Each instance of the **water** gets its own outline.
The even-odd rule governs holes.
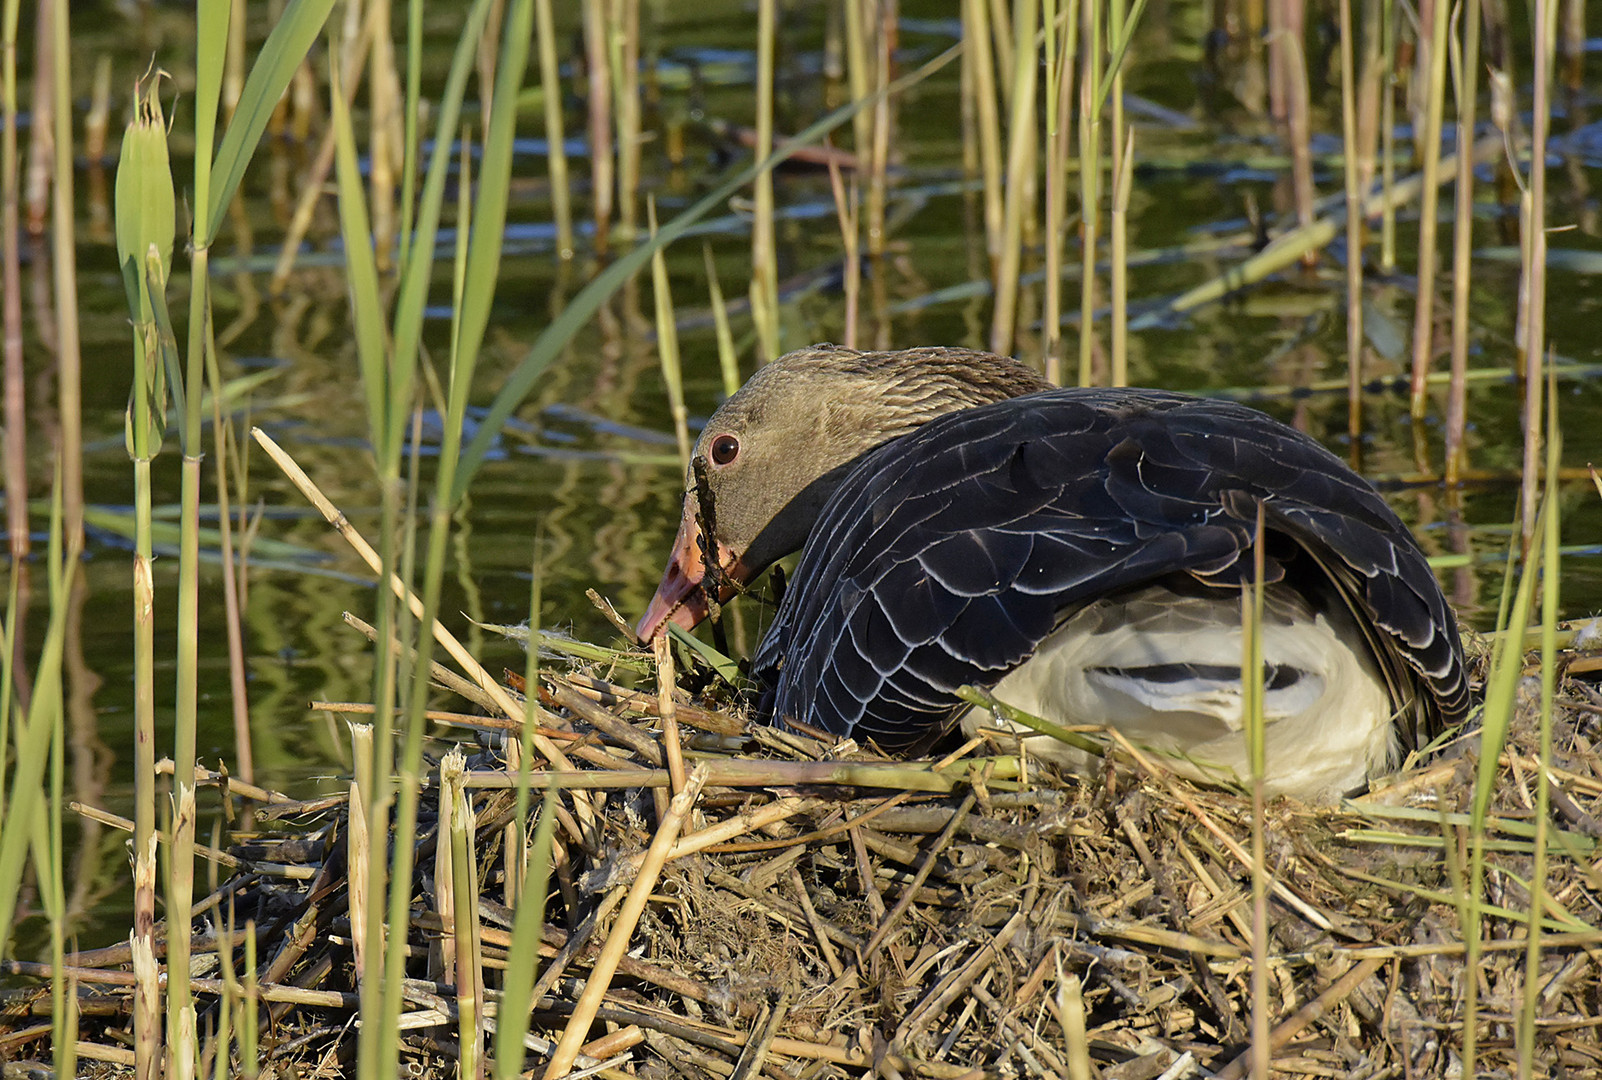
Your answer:
[[[542,575],[542,622],[603,643],[618,637],[583,594],[594,587],[632,618],[651,594],[676,527],[679,479],[655,348],[648,275],[593,322],[519,412],[460,510],[442,612],[491,672],[523,666],[518,651],[474,631],[468,619],[512,623],[526,617],[532,570]],[[258,155],[237,212],[250,231],[226,230],[216,255],[216,315],[225,376],[270,371],[247,414],[287,448],[362,531],[373,533],[377,502],[331,200],[284,295],[268,295],[268,273],[311,151],[279,140]],[[342,623],[342,610],[370,617],[376,597],[364,568],[259,452],[250,455],[250,506],[264,508],[258,536],[298,547],[305,559],[255,552],[244,619],[257,781],[299,795],[336,789],[347,766],[344,728],[306,703],[370,699],[370,646]],[[1129,88],[1158,107],[1136,113],[1138,172],[1130,209],[1131,247],[1144,254],[1245,230],[1249,211],[1282,212],[1286,177],[1267,127],[1203,75],[1204,5],[1153,4],[1133,58]],[[900,102],[890,202],[890,254],[865,284],[863,344],[983,346],[990,318],[983,241],[974,197],[962,174],[957,65],[951,65]],[[1291,275],[1131,337],[1133,381],[1200,392],[1341,378],[1345,351],[1342,270],[1328,258],[1315,273]],[[755,22],[741,4],[645,4],[645,56],[656,72],[642,180],[666,219],[745,161],[742,152],[706,135],[696,119],[751,123]],[[73,721],[72,797],[130,815],[132,638],[129,546],[116,532],[99,527],[90,533],[77,686],[99,683]],[[87,163],[78,178],[88,496],[97,507],[122,512],[132,501],[131,469],[121,443],[131,338],[103,201],[110,173]],[[475,401],[484,406],[538,333],[594,269],[587,248],[568,266],[554,256],[537,109],[525,115],[511,232]],[[831,279],[842,253],[826,174],[792,170],[776,177],[780,278],[801,282],[782,311],[785,347],[843,338],[843,301]],[[750,270],[747,220],[738,205],[668,253],[692,416],[707,416],[721,395],[701,250],[708,244],[730,301],[743,297]],[[154,57],[183,80],[191,49],[184,11],[74,5],[75,88],[87,96],[92,56],[110,57],[114,87],[126,88]],[[1595,195],[1602,171],[1588,114],[1602,89],[1602,61],[1594,42],[1583,89],[1554,124],[1551,212],[1554,247],[1581,256],[1602,247]],[[1395,489],[1394,504],[1432,552],[1502,550],[1518,495],[1512,482],[1487,482],[1464,492],[1460,519],[1437,488]],[[801,4],[787,14],[780,59],[779,128],[796,131],[842,99],[825,72],[823,16]],[[92,830],[75,837],[84,946],[126,935],[126,865],[118,834]],[[1557,355],[1580,364],[1602,364],[1602,301],[1592,264],[1577,258],[1551,270],[1548,336]],[[214,565],[203,573],[201,760],[234,760],[219,575]],[[1474,265],[1475,367],[1504,369],[1513,361],[1517,266],[1490,256]],[[1511,476],[1519,465],[1517,392],[1497,384],[1472,392],[1473,466]],[[1130,294],[1141,311],[1234,265],[1243,250],[1135,260]],[[1382,479],[1415,472],[1414,437],[1402,397],[1369,398],[1364,466]],[[1414,304],[1411,278],[1371,281],[1372,336],[1381,374],[1402,370]],[[1566,464],[1602,459],[1602,390],[1594,379],[1561,385]],[[940,4],[906,2],[900,44],[904,68],[949,47],[957,30]],[[1344,451],[1344,398],[1317,396],[1265,407]],[[1449,576],[1449,592],[1475,626],[1492,619],[1502,571],[1496,561]],[[1564,489],[1565,542],[1582,545],[1602,538],[1596,490],[1579,482]],[[1565,613],[1588,614],[1602,597],[1598,560],[1581,556],[1564,564]],[[157,661],[174,656],[176,558],[158,560]],[[30,308],[27,346],[36,422],[44,416],[50,358]],[[1480,245],[1505,245],[1515,223],[1484,188],[1476,219]],[[157,504],[177,505],[180,454],[171,444],[155,464]],[[171,666],[158,667],[161,748],[171,748]],[[41,493],[51,471],[47,440],[31,431],[29,471]],[[428,51],[434,80],[448,58],[449,10],[431,5],[441,42]],[[746,372],[755,353],[750,320],[737,312],[733,324]],[[35,247],[25,273],[29,304],[48,253]],[[579,219],[588,212],[585,161],[574,160]],[[436,313],[427,344],[442,357],[450,331]],[[685,157],[668,160],[666,130],[685,129]],[[1410,210],[1402,212],[1403,267],[1412,267]],[[1423,434],[1432,461],[1441,458],[1436,414]],[[1339,191],[1340,176],[1326,167],[1316,177],[1321,195]],[[568,132],[583,132],[581,103],[567,101]],[[40,613],[27,624],[32,657],[45,623]],[[1019,342],[1021,355],[1039,354],[1038,327]],[[1315,108],[1335,110],[1339,95],[1323,89]],[[188,295],[181,257],[173,295]],[[190,123],[180,96],[176,130]],[[1316,126],[1339,128],[1327,110]]]

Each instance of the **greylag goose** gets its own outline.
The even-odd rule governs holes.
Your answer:
[[[1236,403],[1143,389],[1055,389],[1016,360],[943,347],[868,354],[823,344],[786,355],[761,369],[714,413],[695,446],[680,529],[665,575],[637,630],[648,641],[670,620],[690,629],[708,610],[701,525],[711,522],[722,599],[788,552],[804,552],[751,666],[767,715],[897,750],[927,746],[971,709],[956,693],[965,683],[992,688],[998,700],[1058,723],[1109,725],[1200,781],[1243,781],[1249,774],[1242,710],[1242,588],[1254,580],[1253,545],[1259,508],[1265,525],[1264,699],[1268,792],[1324,801],[1340,797],[1395,762],[1399,749],[1466,717],[1471,701],[1456,620],[1412,535],[1371,486],[1312,438]],[[1031,739],[1030,749],[1083,769],[1090,759],[1053,739]]]

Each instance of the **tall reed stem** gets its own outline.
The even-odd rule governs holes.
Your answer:
[[[1346,308],[1348,391],[1348,433],[1353,461],[1359,460],[1359,448],[1362,429],[1363,314],[1362,307],[1363,272],[1363,219],[1361,214],[1362,192],[1359,169],[1360,148],[1357,127],[1353,32],[1351,4],[1357,0],[1335,0],[1339,9],[1340,62],[1344,151],[1343,155],[1346,210]]]
[[[1464,438],[1466,429],[1467,360],[1469,337],[1469,304],[1473,235],[1474,165],[1471,155],[1459,153],[1455,195],[1453,254],[1451,372],[1446,415],[1444,476],[1448,485],[1456,485],[1465,462]],[[1462,50],[1457,67],[1457,144],[1459,148],[1472,144],[1476,120],[1481,21],[1479,0],[1466,0]]]
[[[1441,138],[1446,90],[1447,34],[1451,3],[1447,0],[1433,0],[1433,14],[1429,47],[1431,51],[1424,128],[1418,139],[1424,183],[1420,201],[1420,226],[1418,251],[1417,294],[1414,322],[1411,411],[1415,420],[1421,420],[1425,413],[1428,372],[1432,362],[1439,194],[1437,178],[1441,153]]]
[[[1085,59],[1081,83],[1079,144],[1080,150],[1082,263],[1078,384],[1085,387],[1093,383],[1094,329],[1097,234],[1099,213],[1100,147],[1101,143],[1099,93],[1103,63],[1102,0],[1085,0],[1083,6]]]
[[[1013,21],[1015,40],[1015,65],[1012,72],[1011,113],[1008,128],[1009,146],[1006,171],[1002,243],[995,273],[993,314],[990,341],[991,350],[999,354],[1011,354],[1016,329],[1019,279],[1021,275],[1023,217],[1035,166],[1035,93],[1038,59],[1035,48],[1037,0],[1016,0]]]
[[[1529,180],[1521,201],[1524,250],[1520,344],[1524,359],[1525,386],[1523,478],[1521,503],[1525,510],[1522,539],[1526,552],[1532,542],[1538,491],[1543,380],[1541,376],[1545,346],[1545,318],[1547,241],[1545,218],[1546,184],[1546,149],[1551,113],[1552,63],[1557,24],[1558,0],[1535,0],[1533,12],[1535,30]]]
[[[779,356],[778,297],[772,171],[764,170],[755,178],[752,235],[752,278],[750,296],[762,361],[769,361]],[[758,0],[756,137],[755,154],[758,161],[764,160],[771,154],[773,145],[774,67],[776,0]]]
[[[8,543],[13,566],[23,564],[30,550],[27,503],[26,406],[24,382],[20,261],[19,166],[17,135],[18,104],[17,87],[17,40],[20,0],[5,0],[3,8],[3,41],[0,46],[0,107],[3,111],[3,125],[0,129],[0,336],[3,340],[4,456],[10,467],[3,469]]]

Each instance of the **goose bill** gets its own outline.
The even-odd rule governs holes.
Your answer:
[[[636,631],[640,641],[648,643],[671,621],[686,630],[692,629],[708,615],[708,605],[703,583],[706,573],[705,559],[697,524],[692,513],[687,513],[680,526],[671,554],[659,585]],[[717,545],[717,559],[720,572],[719,603],[732,599],[735,592],[734,584],[744,584],[752,576],[733,550],[719,541]]]

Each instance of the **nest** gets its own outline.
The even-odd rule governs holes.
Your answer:
[[[1138,1078],[1248,1075],[1255,1051],[1277,1076],[1445,1077],[1459,1071],[1471,1036],[1479,1075],[1514,1075],[1525,1052],[1539,1075],[1597,1075],[1602,1066],[1597,839],[1602,833],[1602,769],[1592,747],[1602,702],[1583,681],[1565,680],[1557,709],[1539,950],[1528,948],[1536,858],[1537,701],[1524,702],[1502,754],[1484,842],[1477,928],[1467,898],[1475,859],[1469,821],[1478,740],[1466,738],[1336,810],[1271,801],[1261,817],[1261,875],[1254,878],[1252,799],[1194,786],[1116,752],[1098,778],[1058,778],[996,744],[968,745],[941,761],[898,762],[693,709],[682,699],[664,726],[658,701],[577,672],[549,677],[545,734],[576,770],[555,804],[552,863],[522,1069],[622,1077],[1002,1076]],[[335,1075],[352,1065],[360,1038],[352,883],[367,855],[346,798],[310,803],[271,797],[228,850],[234,875],[196,913],[195,971],[202,1040],[218,1028],[217,996],[245,967],[245,925],[253,925],[263,1075]],[[406,941],[398,1053],[412,1075],[446,1075],[489,1054],[522,880],[549,772],[534,772],[522,830],[505,736],[436,765],[421,796],[412,894]],[[126,950],[71,957],[79,978],[85,1056],[116,1060],[131,1006]],[[439,813],[454,804],[471,868],[477,918],[464,920]],[[40,990],[10,995],[12,1019],[50,999]]]

